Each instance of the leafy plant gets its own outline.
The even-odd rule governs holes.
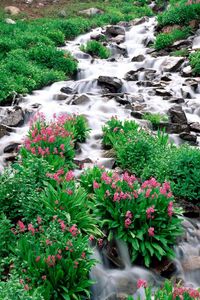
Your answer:
[[[103,59],[107,59],[110,55],[110,50],[101,44],[100,42],[96,41],[88,41],[86,45],[81,45],[80,47],[81,51],[82,51],[89,54],[93,56],[96,56]]]
[[[154,125],[156,125],[154,126],[161,124],[159,123],[164,122],[168,121],[168,117],[166,115],[162,115],[158,113],[145,113],[143,117],[143,119],[148,120]]]
[[[190,64],[195,75],[199,75],[200,73],[200,51],[197,51],[189,55]]]
[[[177,217],[177,211],[174,207],[173,198],[169,183],[166,182],[161,185],[153,178],[144,182],[140,185],[135,176],[124,173],[121,178],[117,173],[108,173],[102,169],[100,179],[94,176],[93,186],[94,198],[94,202],[93,207],[95,215],[103,229],[109,231],[108,238],[109,240],[113,238],[120,239],[128,243],[132,262],[139,256],[143,257],[145,265],[149,266],[154,255],[160,260],[164,256],[173,257],[173,252],[171,248],[175,241],[177,236],[181,235],[181,219]],[[88,180],[88,176],[86,172],[86,183]],[[84,176],[81,179],[84,185]]]

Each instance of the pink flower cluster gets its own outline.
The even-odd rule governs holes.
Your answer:
[[[151,238],[152,237],[155,235],[154,231],[154,227],[150,227],[148,230],[148,234]]]
[[[64,125],[69,121],[72,121],[74,117],[64,114],[58,117],[54,116],[54,119],[48,123],[45,121],[45,117],[39,113],[31,122],[31,128],[29,132],[29,137],[26,138],[24,144],[26,149],[32,153],[32,154],[44,157],[52,154],[59,155],[64,158],[65,149],[64,138],[71,136],[72,138],[72,133],[66,130]]]
[[[173,203],[174,202],[170,201],[168,207],[168,216],[171,217],[172,217],[173,213]]]
[[[147,288],[147,281],[142,279],[139,279],[137,282],[137,287],[138,289],[142,287]]]
[[[154,206],[151,207],[149,207],[146,211],[147,219],[152,219],[155,217],[151,215],[155,212]]]
[[[173,299],[177,299],[175,298],[178,297],[183,300],[185,298],[183,298],[184,296],[182,295],[187,294],[192,298],[196,299],[200,299],[200,293],[199,291],[192,288],[180,287],[175,287],[174,291],[173,292]]]
[[[129,228],[130,224],[131,226],[133,216],[131,212],[132,211],[127,211],[125,217],[125,228]]]

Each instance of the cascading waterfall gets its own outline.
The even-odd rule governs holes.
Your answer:
[[[150,77],[149,81],[153,82],[157,80],[162,81],[160,77],[170,75],[171,81],[167,82],[165,89],[175,97],[179,98],[184,96],[185,101],[182,105],[189,122],[200,122],[200,110],[199,106],[200,92],[199,88],[194,92],[190,86],[184,86],[185,79],[178,73],[165,71],[166,67],[173,58],[168,56],[156,57],[152,56],[147,46],[149,42],[154,40],[154,29],[156,22],[155,18],[150,18],[143,23],[132,27],[126,28],[125,42],[119,45],[127,49],[127,53],[126,57],[114,51],[116,59],[113,62],[111,59],[105,60],[95,59],[79,50],[80,44],[85,43],[90,39],[91,34],[96,34],[101,32],[100,28],[96,29],[91,32],[79,37],[73,41],[66,44],[63,50],[69,50],[76,58],[79,62],[79,70],[76,81],[71,80],[64,82],[58,82],[49,87],[43,89],[25,97],[20,104],[24,111],[38,111],[42,112],[49,118],[55,113],[76,113],[85,115],[92,130],[90,136],[85,144],[81,144],[81,151],[77,155],[77,159],[82,160],[88,158],[92,159],[92,164],[103,164],[108,168],[112,167],[112,159],[105,157],[101,144],[102,133],[101,128],[112,116],[116,116],[121,120],[132,118],[129,109],[116,102],[114,97],[108,97],[103,94],[97,80],[100,75],[107,76],[117,77],[123,81],[122,93],[126,93],[127,97],[131,97],[141,95],[141,99],[138,103],[144,105],[146,111],[156,112],[166,114],[170,107],[175,104],[162,99],[163,97],[152,93],[152,87],[146,87],[137,83],[145,80],[145,72],[140,71],[138,81],[127,81],[123,79],[127,72],[141,68],[154,70],[156,79]],[[99,252],[96,250],[95,257],[99,262],[94,268],[91,274],[92,278],[97,280],[97,284],[93,288],[93,300],[117,299],[113,297],[117,294],[121,295],[129,293],[131,295],[135,294],[137,278],[142,278],[148,280],[155,286],[160,284],[162,280],[159,276],[150,271],[137,267],[131,267],[130,260],[128,253],[127,246],[118,241],[117,247],[124,265],[124,269],[112,269],[106,265]],[[186,232],[184,237],[176,247],[176,259],[177,271],[186,283],[195,286],[200,286],[200,223],[198,220],[194,221],[185,220],[185,224]],[[3,151],[6,145],[21,142],[23,137],[28,132],[28,125],[27,123],[22,127],[17,128],[8,136],[3,137],[0,141],[0,163],[1,169],[4,168],[6,155]],[[62,87],[68,87],[78,94],[87,94],[88,98],[84,103],[73,105],[73,95],[66,95],[60,92]],[[144,60],[139,62],[132,60],[132,56],[144,55]],[[170,137],[179,145],[180,139],[176,134]],[[145,291],[141,290],[136,293],[140,293],[141,300]],[[59,94],[63,96],[63,100],[59,100]]]

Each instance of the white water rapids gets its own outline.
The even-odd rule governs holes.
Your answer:
[[[58,82],[49,87],[45,88],[25,97],[20,105],[25,110],[32,111],[35,104],[39,104],[38,110],[44,113],[48,119],[52,117],[53,113],[75,113],[85,115],[92,130],[86,143],[81,144],[81,151],[76,158],[81,160],[89,158],[95,163],[100,163],[108,167],[112,166],[112,159],[104,157],[104,152],[101,145],[102,127],[112,116],[116,116],[121,120],[132,118],[130,113],[131,111],[115,101],[114,97],[110,99],[101,93],[101,88],[98,84],[97,79],[100,75],[119,77],[123,82],[122,92],[128,97],[141,95],[141,104],[145,106],[145,111],[156,112],[166,114],[170,107],[174,104],[152,93],[152,87],[137,86],[137,81],[125,81],[124,77],[127,72],[131,70],[135,70],[139,68],[152,69],[156,71],[156,76],[160,81],[161,76],[165,75],[164,68],[172,58],[168,56],[154,57],[149,53],[149,48],[145,47],[148,41],[154,41],[154,29],[156,22],[154,18],[150,19],[139,25],[126,29],[125,42],[119,45],[127,48],[127,56],[120,55],[115,44],[111,48],[117,60],[113,61],[97,59],[93,60],[90,56],[82,53],[79,48],[81,44],[86,43],[90,38],[91,32],[81,36],[73,41],[66,44],[65,50],[69,50],[79,61],[79,71],[77,76],[77,80],[71,80],[64,82]],[[128,252],[125,245],[119,245],[122,260],[124,260],[125,270],[109,269],[97,252],[96,255],[100,262],[94,269],[92,273],[92,277],[98,280],[93,292],[93,298],[96,300],[117,299],[116,294],[122,295],[128,293],[133,294],[135,289],[137,279],[141,278],[146,279],[151,282],[154,286],[159,284],[162,280],[159,276],[150,271],[137,267],[132,267],[129,261]],[[184,220],[187,222],[186,231],[186,235],[176,248],[177,257],[175,262],[179,273],[179,278],[183,278],[188,285],[200,287],[200,223],[198,220],[194,221]],[[200,92],[199,88],[194,92],[190,86],[184,85],[185,78],[181,77],[179,73],[174,72],[170,74],[171,80],[165,87],[166,91],[170,91],[174,97],[180,98],[184,97],[185,102],[182,105],[187,117],[188,122],[200,122],[200,108],[199,104],[200,96]],[[28,130],[28,122],[22,127],[17,128],[8,136],[3,137],[0,141],[0,164],[2,170],[5,158],[8,154],[4,154],[3,149],[9,144],[20,142]],[[66,100],[56,100],[61,93],[60,90],[63,87],[70,87],[80,94],[87,94],[90,101],[84,104],[74,105],[70,104],[71,95],[66,95]],[[132,57],[143,54],[146,58],[141,62],[132,62]],[[172,138],[177,144],[181,142],[177,135],[172,135]],[[102,29],[94,29],[91,34],[99,33]],[[139,80],[142,81],[144,76],[143,71],[139,75]],[[127,286],[130,286],[133,282],[133,289],[126,290]],[[184,95],[191,95],[186,99]],[[141,125],[146,122],[140,121]],[[141,296],[143,291],[139,291]]]

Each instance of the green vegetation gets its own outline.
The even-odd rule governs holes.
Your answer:
[[[139,128],[138,125],[131,121],[122,123],[122,122],[114,118],[112,118],[103,129],[104,135],[103,142],[106,147],[112,147],[115,152],[117,164],[123,169],[135,174],[144,179],[154,176],[159,182],[163,182],[167,180],[171,182],[172,191],[177,198],[192,201],[198,205],[200,198],[199,180],[200,160],[200,149],[192,148],[186,145],[177,148],[173,145],[169,143],[167,134],[158,132],[157,136],[153,136],[148,132]]]
[[[188,57],[189,55],[189,50],[185,48],[186,49],[184,49],[173,51],[169,54],[172,56],[175,56],[180,57],[178,56],[183,57]]]
[[[173,24],[182,25],[180,26],[188,25],[190,21],[195,20],[199,20],[200,16],[200,4],[195,4],[187,5],[184,3],[180,3],[180,4],[172,6],[166,11],[157,17],[159,25],[162,27],[163,27],[167,25],[175,25]],[[176,0],[174,4],[178,3],[177,2]]]
[[[149,113],[145,113],[143,117],[143,119],[148,120],[152,123],[153,126],[159,125],[161,122],[165,122],[168,121],[168,117],[166,115],[162,115],[158,113],[151,113],[147,112]]]
[[[160,50],[171,46],[174,42],[178,40],[185,39],[190,36],[191,32],[191,28],[189,27],[185,27],[181,29],[175,29],[173,30],[169,33],[161,33],[157,35],[156,40],[154,46],[156,50]]]
[[[110,50],[101,44],[100,42],[96,41],[88,41],[86,45],[82,45],[80,46],[80,50],[93,56],[96,56],[102,59],[107,59],[110,55]]]
[[[0,80],[1,84],[0,95],[0,101],[4,101],[8,100],[11,102],[14,94],[24,94],[29,93],[35,89],[39,89],[56,81],[65,80],[77,71],[77,63],[69,53],[56,49],[60,46],[64,46],[64,41],[71,39],[85,32],[94,27],[102,26],[106,24],[115,24],[120,21],[125,20],[129,20],[146,15],[153,15],[151,10],[146,4],[139,7],[135,5],[131,5],[122,0],[111,2],[106,6],[101,2],[97,2],[97,7],[101,8],[106,12],[101,15],[89,17],[78,17],[76,12],[83,8],[91,7],[91,3],[76,4],[78,3],[71,4],[70,8],[68,12],[69,18],[65,19],[59,18],[50,19],[46,18],[29,21],[17,19],[15,24],[11,25],[5,23],[3,13],[0,18]],[[97,45],[93,44],[86,46],[86,50],[93,52],[100,57],[105,58],[109,56],[109,51],[102,46],[97,50]],[[49,11],[48,15],[52,15]]]
[[[189,58],[191,66],[195,75],[200,75],[200,51],[196,51],[195,53],[190,54]]]

